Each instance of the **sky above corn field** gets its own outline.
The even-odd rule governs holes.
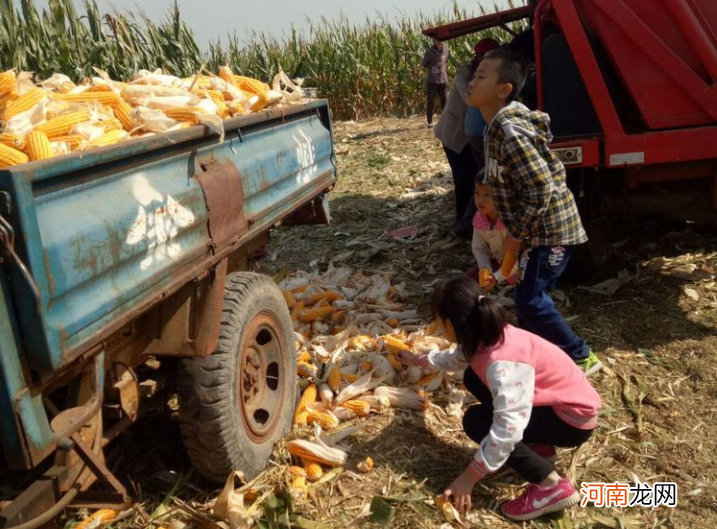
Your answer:
[[[349,21],[359,24],[368,16],[373,18],[379,12],[391,19],[406,15],[413,16],[420,11],[426,14],[442,11],[449,12],[453,7],[454,2],[450,0],[295,0],[264,0],[260,2],[245,0],[179,0],[182,17],[192,28],[200,46],[207,50],[210,41],[220,39],[225,43],[227,34],[236,32],[241,39],[252,31],[263,32],[278,39],[294,25],[299,29],[308,28],[308,20],[317,21],[322,17],[333,18],[345,15]],[[166,16],[173,0],[97,0],[98,6],[103,13],[117,10],[137,13],[141,11],[157,23]],[[456,5],[469,12],[478,13],[481,5],[488,11],[495,11],[494,5],[505,8],[509,0],[456,0]],[[34,3],[39,8],[47,7],[47,0],[38,0]],[[84,0],[75,0],[78,11],[82,12]],[[522,5],[524,0],[516,0],[516,4]],[[17,6],[20,0],[14,0]]]

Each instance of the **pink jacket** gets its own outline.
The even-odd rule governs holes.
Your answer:
[[[470,467],[481,476],[499,469],[506,461],[517,443],[521,441],[533,407],[550,406],[561,419],[576,428],[585,429],[595,429],[601,404],[600,396],[571,358],[559,348],[546,340],[522,329],[506,325],[504,342],[475,355],[470,366],[492,392],[494,409],[493,422],[489,433],[484,439]],[[451,350],[429,354],[419,360],[419,364],[447,371],[457,371],[468,366],[459,347]]]

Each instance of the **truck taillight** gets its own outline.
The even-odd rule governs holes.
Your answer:
[[[563,165],[575,165],[582,164],[583,160],[583,152],[581,146],[577,146],[573,147],[557,148],[552,150],[557,154]]]

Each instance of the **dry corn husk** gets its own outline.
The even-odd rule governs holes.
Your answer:
[[[383,377],[373,377],[373,370],[364,375],[355,382],[343,389],[336,398],[335,401],[338,405],[353,398],[364,394],[383,383],[384,379]]]
[[[426,398],[420,395],[414,391],[408,388],[397,388],[385,386],[375,388],[374,395],[380,397],[382,396],[387,398],[392,406],[401,408],[419,410],[423,409]]]

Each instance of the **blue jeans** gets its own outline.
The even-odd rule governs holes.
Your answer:
[[[524,274],[522,279],[515,289],[515,299],[519,325],[523,328],[545,339],[558,346],[575,361],[587,358],[589,354],[589,349],[584,340],[577,336],[555,306],[549,294],[554,288],[557,281],[565,269],[572,253],[572,247],[557,246],[553,247],[542,246],[529,249],[527,264],[523,266]]]

